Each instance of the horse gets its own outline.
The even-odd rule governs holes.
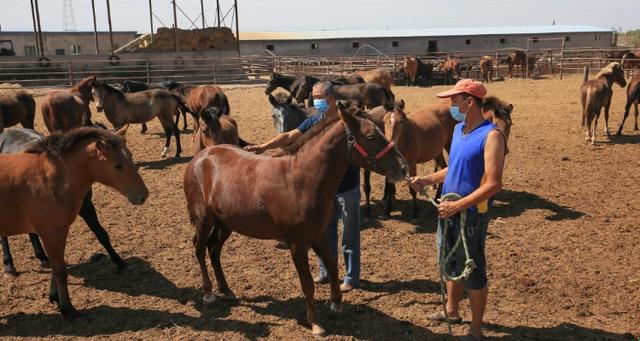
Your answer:
[[[153,89],[164,89],[174,93],[178,93],[179,95],[184,96],[184,89],[192,87],[175,81],[167,81],[161,82],[154,86],[146,83],[132,80],[126,80],[121,83],[120,90],[125,93],[133,93]],[[187,112],[184,108],[180,107],[180,112],[183,118],[183,131],[186,131],[188,125],[186,116]],[[146,123],[142,123],[141,133],[144,134],[148,129]],[[176,127],[179,123],[180,115],[176,115],[175,120]],[[197,121],[197,115],[194,115],[194,119]]]
[[[455,58],[446,59],[443,65],[443,69],[445,77],[445,85],[449,84],[449,82],[453,83],[455,79],[459,78],[460,76],[460,61]]]
[[[91,125],[91,111],[89,107],[90,102],[93,101],[92,86],[96,79],[94,75],[81,80],[77,86],[61,91],[55,91],[49,92],[42,102],[40,107],[44,122],[49,132],[62,131],[68,131],[74,128]]]
[[[491,82],[492,78],[493,64],[494,58],[490,56],[484,56],[480,59],[479,63],[479,67],[482,75],[482,80],[486,82]]]
[[[639,116],[638,107],[638,103],[640,100],[640,73],[634,76],[629,83],[627,90],[627,99],[623,119],[621,123],[617,132],[618,136],[622,135],[622,130],[625,122],[629,114],[632,103],[634,106],[634,111],[635,120],[634,131],[638,131],[638,114]]]
[[[104,82],[94,82],[93,86],[97,99],[97,103],[96,107],[99,113],[104,109],[106,117],[113,126],[118,128],[130,123],[145,123],[157,116],[166,134],[166,139],[165,146],[160,155],[165,158],[170,145],[171,135],[175,135],[176,141],[176,157],[179,157],[181,152],[180,133],[176,123],[174,123],[172,118],[178,114],[178,108],[187,109],[179,96],[162,89],[154,89],[128,94],[121,91],[110,86]]]
[[[623,69],[628,70],[630,72],[636,69],[640,69],[640,53],[635,53],[630,51],[626,51],[623,55],[621,61],[621,62]]]
[[[213,106],[200,111],[199,110],[200,120],[203,122],[198,125],[195,136],[196,140],[194,144],[194,155],[195,155],[207,147],[222,144],[230,144],[240,146],[237,124],[235,120],[227,115],[223,114],[223,110],[217,107]]]
[[[414,57],[404,56],[403,69],[405,77],[406,86],[411,86],[416,84],[417,72],[418,71],[417,58]]]
[[[299,77],[283,75],[279,73],[273,72],[265,90],[265,94],[268,95],[272,93],[276,88],[280,87],[286,90],[295,97],[296,102],[301,103],[310,98],[313,85],[319,81],[318,78],[310,76],[301,76]]]
[[[334,86],[335,94],[335,98],[338,100],[351,100],[358,101],[362,107],[369,108],[373,108],[382,105],[385,101],[389,101],[393,102],[394,98],[393,93],[381,85],[375,83],[367,82],[367,83],[348,85]]]
[[[369,70],[362,70],[354,72],[351,76],[359,76],[363,78],[365,82],[373,83],[378,84],[384,87],[387,91],[391,92],[391,86],[393,82],[393,78],[389,70],[382,68],[376,68]]]
[[[342,309],[338,278],[337,259],[330,256],[325,229],[333,211],[335,195],[342,177],[348,166],[371,167],[374,171],[387,175],[393,181],[400,181],[407,176],[406,163],[398,151],[384,137],[378,128],[372,123],[355,115],[358,109],[354,106],[347,108],[343,102],[338,102],[338,112],[328,115],[291,145],[282,150],[274,157],[252,154],[233,146],[221,145],[205,149],[196,155],[187,166],[184,177],[184,191],[191,223],[195,228],[193,243],[202,275],[204,298],[205,305],[215,300],[204,254],[208,250],[219,290],[226,299],[235,297],[225,278],[220,261],[221,248],[233,231],[253,238],[282,240],[288,243],[306,301],[307,315],[314,336],[324,336],[324,330],[317,322],[314,304],[314,286],[308,263],[308,248],[311,247],[327,266],[330,279],[332,310],[338,311]],[[288,170],[283,182],[282,170]]]
[[[522,78],[526,78],[525,69],[526,68],[528,69],[530,74],[532,74],[535,68],[536,56],[531,56],[527,59],[527,55],[524,51],[516,50],[508,53],[507,57],[499,62],[508,64],[509,76],[511,78],[513,78],[513,74],[514,66],[520,66]]]
[[[90,189],[84,198],[79,213],[90,229],[96,236],[101,245],[105,248],[111,259],[117,266],[119,270],[123,270],[127,265],[113,248],[110,241],[108,234],[99,222],[95,208],[92,201],[92,190]],[[30,129],[16,128],[0,134],[0,154],[5,154],[20,153],[46,141],[44,136]],[[1,239],[3,250],[3,257],[4,271],[14,277],[18,275],[11,254],[8,242],[8,238],[3,236]],[[45,253],[38,237],[35,233],[30,233],[29,236],[36,258],[40,261],[40,269],[49,268],[49,260]],[[126,146],[126,141],[125,136],[128,125],[114,132],[121,137]]]
[[[586,141],[591,140],[592,145],[596,145],[596,131],[598,118],[603,107],[605,115],[605,135],[610,136],[608,125],[609,114],[609,110],[613,93],[612,87],[615,82],[621,87],[625,88],[626,84],[624,71],[619,62],[613,62],[605,67],[596,75],[596,79],[588,80],[588,72],[584,73],[584,81],[581,87],[582,121],[582,126],[587,126]],[[591,127],[593,121],[593,130]]]
[[[275,95],[269,94],[268,98],[272,108],[272,118],[274,127],[278,133],[286,132],[296,128],[308,117],[316,112],[314,107],[306,108],[302,105],[294,105],[292,95],[285,97],[282,92]]]
[[[35,101],[32,95],[23,90],[14,94],[8,95],[0,95],[0,133],[3,132],[5,127],[10,127],[20,123],[22,127],[32,129],[34,128],[35,110]]]
[[[214,85],[203,85],[195,87],[184,87],[181,91],[184,98],[185,104],[189,111],[194,115],[195,125],[195,130],[198,130],[198,117],[202,117],[201,112],[206,109],[213,106],[217,107],[220,111],[220,115],[224,115],[229,116],[231,111],[228,99],[221,87]]]
[[[503,135],[505,139],[505,153],[509,152],[507,144],[509,140],[511,127],[513,124],[511,116],[513,109],[513,105],[505,102],[494,96],[488,96],[483,99],[481,106],[481,110],[484,117],[492,122]]]
[[[346,77],[331,78],[327,80],[332,83],[334,85],[340,85],[359,84],[364,83],[366,82],[362,76],[354,74],[352,74]]]
[[[67,272],[64,256],[66,241],[70,225],[79,213],[83,200],[93,183],[98,182],[114,188],[136,205],[144,203],[149,193],[131,158],[131,154],[119,136],[101,129],[82,127],[63,133],[53,133],[24,152],[16,154],[0,154],[0,235],[9,236],[25,233],[35,233],[41,238],[47,255],[51,261],[52,273],[49,300],[58,303],[59,311],[66,317],[73,318],[78,315],[70,300],[67,287]]]

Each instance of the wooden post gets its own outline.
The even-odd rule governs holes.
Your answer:
[[[33,0],[30,0],[32,19],[33,25],[33,29],[35,45],[36,55],[41,56],[42,56],[42,52],[40,51],[37,26],[36,21],[34,4]]]
[[[549,51],[550,55],[550,59],[549,57],[550,63],[550,71],[552,76],[554,76],[554,72],[553,55],[553,51],[551,50]]]
[[[69,86],[73,86],[74,84],[73,79],[73,75],[72,70],[71,61],[68,61],[68,66],[69,82]]]
[[[219,0],[216,0],[216,9],[217,23],[217,27],[221,27],[221,12],[220,7]]]
[[[205,16],[204,11],[203,0],[200,0],[201,9],[202,25],[203,30],[205,27]]]
[[[564,53],[565,41],[563,38],[561,46],[560,65],[560,80],[562,80],[564,75]]]
[[[99,53],[99,46],[98,39],[97,26],[95,10],[95,0],[91,0],[92,11],[93,19],[94,31],[95,51],[96,55],[100,54]]]
[[[591,47],[590,52],[590,67],[593,68],[593,47]]]
[[[150,65],[149,60],[146,60],[145,64],[146,68],[146,78],[147,84],[150,84],[151,82],[150,69]]]
[[[111,49],[111,53],[113,54],[115,49],[114,46],[113,38],[112,25],[110,9],[110,0],[106,0],[107,10],[108,21],[109,29],[110,43]]]
[[[178,36],[177,15],[176,8],[176,0],[172,0],[173,11],[174,23],[174,46],[175,52],[179,52],[180,51],[179,47]]]
[[[237,0],[234,0],[235,18],[235,25],[236,33],[237,45],[238,57],[240,57],[240,43],[239,28],[239,24],[238,7]]]
[[[153,42],[154,29],[153,24],[153,17],[152,4],[152,0],[149,0],[149,11],[150,27],[151,41]]]

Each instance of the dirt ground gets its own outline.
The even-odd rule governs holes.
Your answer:
[[[489,93],[514,103],[513,126],[505,173],[504,190],[497,197],[487,243],[490,289],[485,332],[488,337],[509,339],[634,340],[640,337],[640,254],[638,247],[638,220],[640,177],[640,134],[631,130],[633,122],[628,122],[623,137],[608,140],[599,129],[599,146],[586,145],[580,122],[578,89],[581,80],[578,76],[561,79],[510,80],[488,84]],[[70,269],[70,294],[75,305],[85,315],[74,323],[63,320],[47,298],[49,274],[39,272],[27,236],[11,237],[16,266],[21,274],[16,278],[0,278],[0,336],[7,338],[30,338],[34,337],[116,339],[309,339],[303,297],[289,252],[276,249],[274,241],[255,240],[234,234],[226,244],[221,258],[231,287],[240,298],[235,301],[218,301],[207,307],[201,307],[200,274],[191,246],[192,228],[189,223],[182,188],[182,175],[191,155],[191,132],[183,136],[183,159],[160,159],[163,131],[157,121],[151,122],[149,134],[141,135],[138,126],[129,128],[128,144],[152,195],[143,206],[134,207],[113,190],[100,185],[94,186],[94,203],[117,251],[129,263],[129,269],[119,273],[107,257],[95,254],[105,252],[81,219],[71,227],[66,256]],[[346,294],[344,311],[337,315],[328,309],[329,287],[317,285],[318,315],[331,340],[406,340],[447,339],[445,325],[429,323],[425,315],[441,308],[435,245],[435,209],[421,200],[420,226],[416,227],[400,210],[389,220],[369,219],[362,226],[362,288]],[[262,142],[274,135],[269,104],[262,87],[227,88],[233,116],[237,119],[243,139]],[[408,112],[435,101],[434,94],[445,87],[421,88],[394,87],[396,97],[406,100]],[[622,115],[625,92],[616,86],[610,126],[615,132]],[[381,214],[382,177],[373,177],[374,216]],[[410,196],[404,184],[398,188],[401,211],[410,212]],[[466,298],[462,303],[462,317],[469,322],[470,314]],[[454,335],[465,335],[468,325],[454,326]],[[317,273],[317,258],[311,253],[312,272]],[[418,168],[424,175],[433,167],[429,163]],[[106,122],[106,118],[94,110],[94,119]],[[36,128],[45,129],[38,111]]]

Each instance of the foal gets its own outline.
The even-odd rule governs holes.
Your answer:
[[[63,132],[78,127],[91,125],[91,111],[89,107],[90,102],[93,100],[92,87],[96,79],[95,75],[82,79],[78,85],[67,90],[49,92],[41,104],[41,111],[46,127],[49,132],[59,131]]]
[[[589,74],[585,72],[584,81],[581,87],[582,121],[582,127],[586,125],[587,129],[585,141],[590,141],[594,146],[596,143],[596,131],[598,118],[603,107],[605,116],[605,135],[610,136],[608,124],[609,114],[609,110],[613,93],[612,85],[615,83],[624,88],[626,85],[625,75],[620,63],[614,62],[603,68],[597,75],[595,80],[587,80]]]

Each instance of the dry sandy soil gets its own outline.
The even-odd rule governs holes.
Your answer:
[[[514,123],[506,165],[504,190],[497,197],[487,243],[490,289],[485,333],[492,338],[519,339],[582,339],[634,340],[640,336],[640,253],[638,248],[640,168],[640,133],[632,131],[630,121],[621,138],[606,139],[600,129],[599,146],[586,145],[580,123],[578,95],[580,77],[570,77],[563,80],[510,80],[488,84],[489,92],[515,104]],[[255,240],[234,234],[224,247],[222,259],[229,283],[240,299],[233,301],[217,301],[208,307],[201,307],[200,275],[191,245],[192,228],[189,223],[182,188],[182,175],[191,155],[191,133],[183,135],[184,159],[160,159],[163,142],[160,125],[154,120],[147,135],[141,135],[135,126],[128,131],[128,144],[152,195],[144,205],[135,208],[113,190],[96,184],[93,196],[99,215],[116,249],[129,264],[128,270],[118,273],[108,258],[94,255],[104,252],[84,223],[76,220],[71,229],[66,256],[70,269],[70,293],[76,308],[83,310],[85,316],[74,322],[64,321],[46,298],[49,274],[39,272],[26,236],[11,238],[19,278],[0,278],[0,336],[8,338],[49,337],[53,338],[146,339],[309,339],[301,290],[289,253],[275,248],[275,242]],[[389,221],[370,219],[362,225],[362,288],[345,295],[345,311],[338,315],[328,309],[329,287],[317,286],[319,319],[333,340],[446,339],[446,325],[430,323],[425,316],[440,308],[438,273],[435,263],[435,209],[422,201],[420,225],[416,228],[402,212],[410,212],[410,197],[404,185],[399,186],[400,210]],[[268,102],[261,87],[227,89],[233,116],[238,120],[242,138],[259,143],[274,135]],[[394,87],[395,97],[405,99],[409,112],[435,101],[434,94],[444,87],[422,88]],[[616,129],[622,115],[624,91],[616,86],[611,121],[612,130]],[[374,180],[374,215],[381,214],[382,177],[375,175]],[[469,321],[468,300],[462,301],[464,321]],[[455,335],[464,335],[468,325],[454,326]],[[433,167],[429,163],[418,170],[423,175]],[[317,270],[315,255],[310,254],[314,274]],[[38,112],[36,128],[45,129]],[[94,118],[106,122],[102,114],[94,113]]]

